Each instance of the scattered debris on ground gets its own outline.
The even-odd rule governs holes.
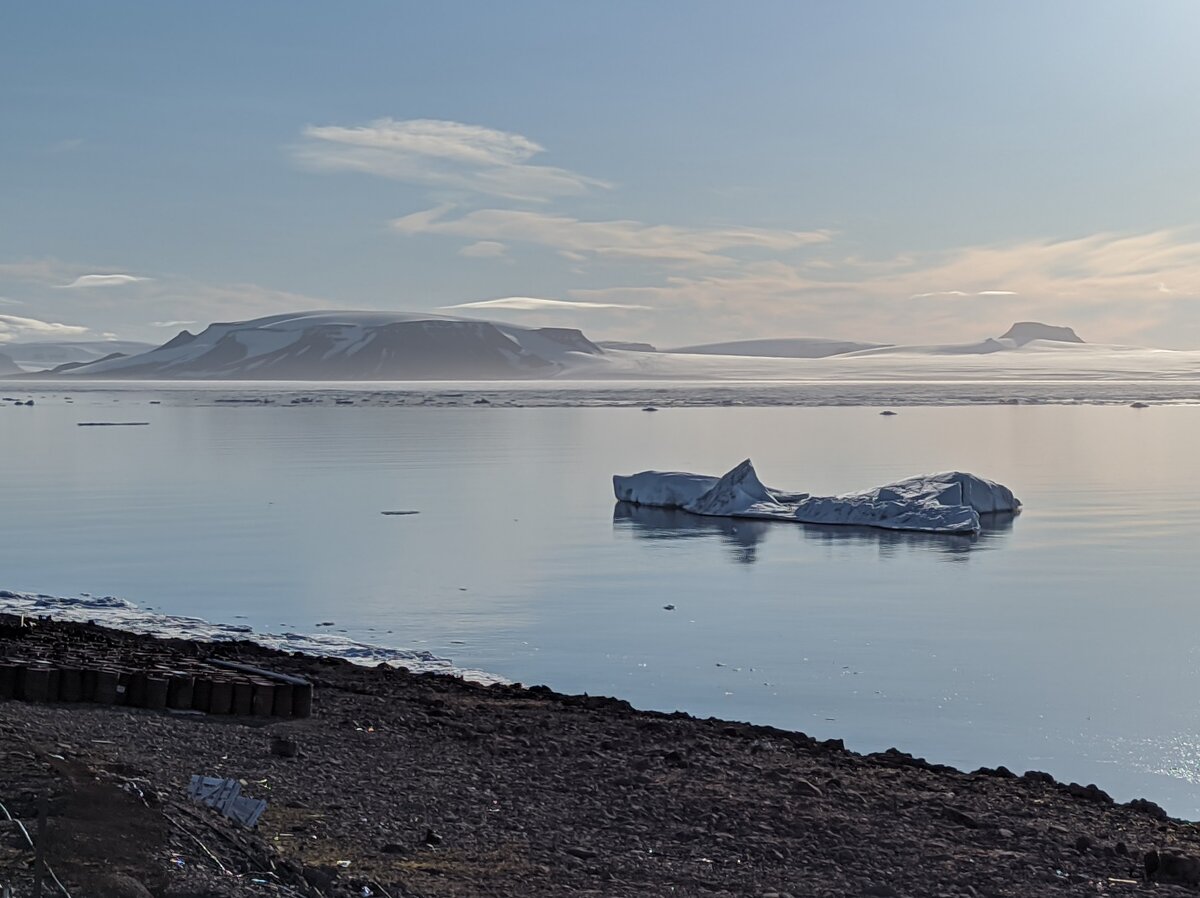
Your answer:
[[[118,633],[89,625],[40,622],[40,626],[98,646],[124,642],[138,650],[199,651],[236,664],[275,670],[314,683],[313,716],[302,719],[184,714],[110,705],[0,702],[0,803],[35,835],[40,804],[47,802],[45,861],[75,898],[303,895],[307,898],[478,896],[915,896],[1011,896],[1133,893],[1153,885],[1155,895],[1198,894],[1200,833],[1147,800],[1118,805],[1098,786],[1059,783],[1044,773],[1015,774],[1002,767],[964,773],[892,750],[864,756],[795,732],[677,714],[639,712],[617,698],[560,695],[544,687],[484,686],[447,677],[276,652],[248,643],[197,644]],[[267,803],[253,830],[187,797],[197,771]],[[17,826],[0,814],[0,888],[31,896],[35,854]]]

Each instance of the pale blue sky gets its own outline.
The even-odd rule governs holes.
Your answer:
[[[1072,324],[1089,340],[1200,347],[1200,60],[1200,3],[822,3],[68,3],[14,5],[0,30],[0,340],[56,333],[165,339],[181,326],[318,306],[415,310],[514,296],[644,307],[488,311],[520,322],[576,324],[594,336],[676,342],[785,334],[909,341],[972,339],[1001,331],[1014,317]],[[125,274],[131,278],[79,281],[87,274]]]

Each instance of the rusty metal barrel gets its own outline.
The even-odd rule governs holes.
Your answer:
[[[210,708],[212,691],[212,682],[211,678],[203,676],[197,676],[194,680],[192,694],[192,701],[191,705],[192,709],[208,713]]]
[[[94,700],[97,672],[94,666],[88,665],[81,668],[81,701],[90,702]]]
[[[188,710],[192,709],[195,678],[184,673],[174,672],[169,679],[167,699],[167,707],[178,710]]]
[[[95,671],[95,683],[92,695],[92,701],[98,704],[113,704],[117,702],[120,679],[120,672],[110,668],[103,668]]]
[[[271,716],[275,701],[275,694],[276,684],[269,680],[261,679],[251,679],[252,691],[252,713],[257,716]]]
[[[0,699],[11,699],[16,697],[17,693],[19,664],[9,661],[0,661]]]
[[[112,704],[156,710],[195,710],[211,714],[304,719],[312,714],[313,684],[305,678],[236,661],[215,657],[199,657],[195,650],[188,652],[142,644],[122,645],[118,640],[93,640],[68,632],[44,631],[44,639],[31,628],[0,625],[0,639],[19,643],[12,648],[0,641],[5,655],[0,657],[0,698],[47,702]]]
[[[279,682],[274,684],[274,700],[271,712],[272,716],[281,717],[291,717],[293,705],[293,685],[289,683]]]
[[[227,715],[233,713],[233,684],[231,680],[223,678],[218,678],[211,681],[209,708],[208,713],[218,715]]]
[[[166,709],[169,687],[169,682],[167,678],[155,675],[146,675],[144,682],[144,707],[151,710],[162,710]]]
[[[25,667],[23,681],[23,697],[29,701],[38,701],[45,702],[54,701],[57,696],[51,694],[52,682],[52,669],[44,665],[36,664]]]
[[[134,671],[129,674],[126,695],[126,704],[132,707],[145,707],[148,675],[143,671]]]
[[[306,718],[312,715],[313,688],[311,683],[305,682],[301,684],[293,685],[292,694],[293,705],[292,710],[292,716],[298,718]]]
[[[239,679],[233,683],[233,714],[240,716],[249,716],[253,709],[253,686],[249,680]]]
[[[71,667],[61,667],[59,671],[59,701],[74,703],[82,701],[83,697],[83,673],[79,668]]]
[[[118,670],[118,683],[116,691],[116,695],[115,704],[122,706],[131,704],[132,673],[122,668]]]

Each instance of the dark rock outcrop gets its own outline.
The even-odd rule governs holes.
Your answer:
[[[1019,346],[1035,340],[1044,340],[1060,342],[1081,344],[1085,342],[1070,327],[1049,325],[1038,322],[1025,321],[1014,323],[999,339],[1011,339]]]

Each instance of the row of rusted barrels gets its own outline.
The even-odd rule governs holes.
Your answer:
[[[312,709],[312,685],[306,682],[287,682],[217,670],[179,670],[163,667],[136,670],[116,665],[80,666],[14,659],[0,659],[0,699],[17,699],[39,702],[87,702],[163,710],[197,711],[216,715],[309,717]]]
[[[128,646],[98,646],[71,638],[69,634],[39,634],[17,641],[0,641],[0,661],[6,657],[41,662],[57,667],[97,668],[102,667],[132,670],[164,669],[193,673],[203,673],[211,669],[204,661],[171,652],[135,649]]]
[[[110,669],[120,671],[160,671],[201,676],[211,672],[212,668],[200,660],[160,651],[134,649],[127,646],[98,646],[74,639],[69,633],[41,633],[33,631],[35,635],[23,639],[17,644],[0,642],[0,661],[18,659],[27,666],[35,663],[62,670]]]

